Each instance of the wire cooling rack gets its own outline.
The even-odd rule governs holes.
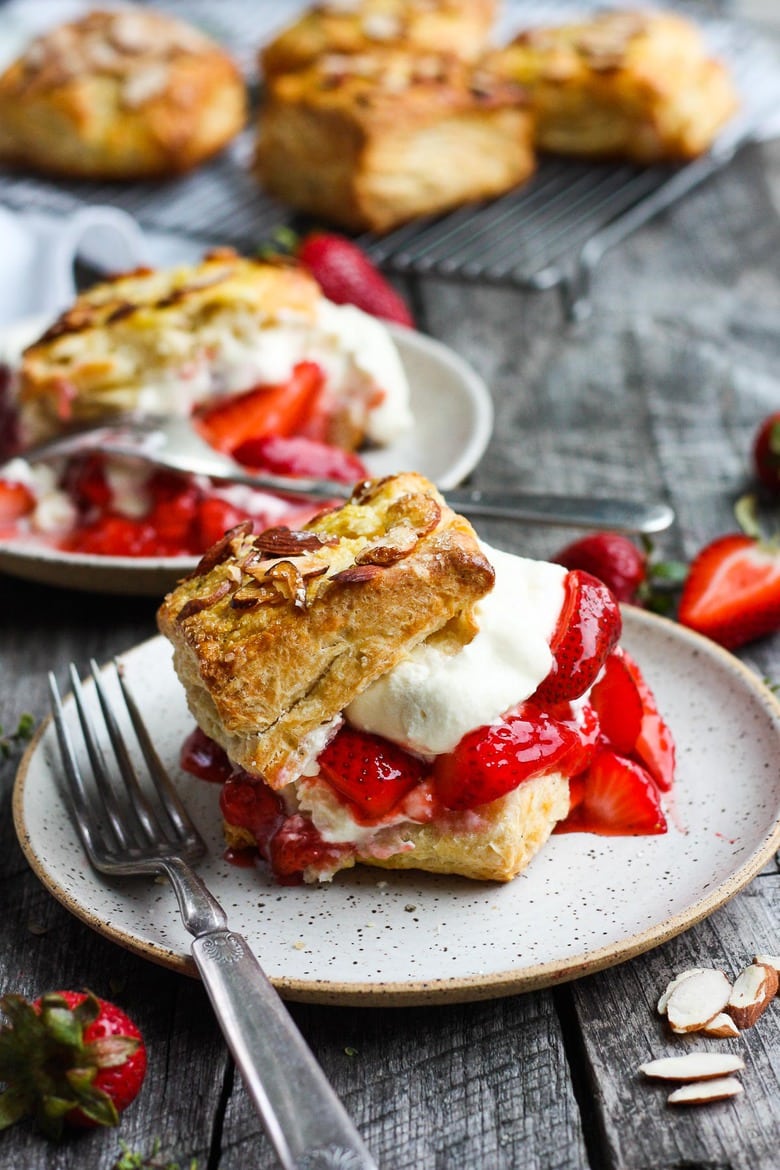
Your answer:
[[[416,220],[381,237],[367,234],[358,238],[372,258],[390,271],[540,289],[561,287],[571,316],[587,313],[590,276],[604,253],[641,225],[725,166],[744,143],[761,136],[769,120],[780,112],[780,62],[772,47],[751,27],[725,19],[699,19],[712,51],[729,64],[742,98],[742,112],[725,128],[708,155],[680,167],[589,163],[559,158],[543,158],[534,177],[519,189],[488,203],[466,206],[443,216]],[[104,203],[123,208],[151,230],[176,232],[253,251],[283,226],[301,227],[300,220],[282,205],[263,194],[250,173],[253,133],[250,128],[218,159],[189,176],[174,181],[119,184],[50,181],[23,175],[0,175],[0,202],[22,210],[68,213],[87,203]],[[243,0],[171,0],[163,6],[212,33],[232,50],[244,68],[250,85],[256,84],[255,49],[295,8],[275,1],[246,4]],[[507,40],[518,28],[537,23],[555,23],[603,4],[584,2],[573,6],[570,0],[520,0],[506,6],[496,40]],[[677,9],[701,18],[702,6],[678,4]],[[49,0],[50,16],[57,9],[57,0]]]

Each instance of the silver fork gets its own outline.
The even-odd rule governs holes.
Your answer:
[[[66,777],[66,790],[75,824],[91,864],[100,872],[111,875],[166,874],[174,888],[185,927],[195,937],[190,948],[227,1042],[284,1170],[322,1170],[337,1166],[350,1170],[376,1170],[376,1164],[244,938],[229,928],[225,912],[191,867],[206,851],[205,843],[183,806],[159,758],[118,663],[114,662],[120,688],[152,784],[141,783],[95,660],[90,661],[91,674],[114,759],[109,767],[93,724],[76,667],[71,663],[68,672],[90,769],[82,771],[54,674],[48,674],[52,712]]]
[[[205,442],[187,418],[144,416],[119,416],[109,423],[68,433],[20,452],[21,457],[31,463],[75,454],[95,451],[136,458],[183,473],[206,476],[214,480],[239,483],[289,496],[300,496],[317,499],[344,499],[352,493],[353,484],[320,478],[283,476],[249,470]],[[479,489],[448,489],[445,493],[449,505],[465,515],[580,528],[591,528],[650,534],[663,531],[673,523],[675,514],[666,503],[633,501],[608,497],[514,492],[490,492]]]

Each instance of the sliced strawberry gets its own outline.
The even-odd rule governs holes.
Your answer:
[[[249,517],[247,512],[218,497],[205,497],[198,503],[195,525],[194,539],[195,551],[199,553],[210,547],[229,530]]]
[[[380,737],[344,726],[319,756],[318,763],[321,775],[349,802],[357,819],[372,822],[384,817],[420,780],[426,772],[425,764],[396,745]]]
[[[342,864],[344,859],[354,852],[354,845],[347,843],[336,843],[326,842],[314,825],[303,817],[297,814],[286,819],[280,828],[270,840],[268,857],[274,874],[281,884],[290,884],[299,881],[304,870],[311,867],[323,871],[331,870]]]
[[[197,725],[183,743],[180,752],[179,762],[182,769],[202,779],[217,783],[224,783],[236,770],[222,747],[204,733]]]
[[[313,362],[300,362],[295,366],[289,380],[277,385],[264,385],[231,397],[199,412],[196,417],[198,428],[210,444],[221,451],[231,452],[248,440],[270,434],[290,435],[300,428],[313,409],[324,383],[324,375],[320,366]]]
[[[96,454],[72,459],[68,462],[63,479],[63,487],[82,514],[94,508],[107,509],[112,501],[112,492],[105,475],[104,459],[101,455]]]
[[[584,831],[604,835],[623,835],[627,836],[660,834],[667,831],[667,825],[656,786],[647,771],[639,764],[607,748],[597,754],[584,776],[584,791],[577,791],[577,802],[567,818],[556,827],[556,832]]]
[[[742,534],[730,534],[719,538],[704,547],[693,561],[681,597],[678,616],[681,623],[707,636],[724,647],[734,648],[780,628],[780,552],[758,542],[754,537]]]
[[[601,581],[581,570],[572,570],[565,577],[565,598],[551,644],[554,662],[550,672],[531,698],[533,702],[545,706],[574,699],[582,695],[594,682],[607,656],[619,639],[622,625],[619,607],[614,595]]]
[[[326,298],[337,304],[353,304],[369,314],[411,327],[414,323],[410,310],[400,295],[388,282],[357,244],[338,234],[318,232],[307,236],[296,248],[297,258],[318,282]]]
[[[0,479],[0,524],[10,523],[30,513],[35,506],[35,498],[26,485],[15,481]]]
[[[220,794],[220,809],[225,820],[228,824],[248,830],[254,837],[261,852],[266,858],[268,843],[284,822],[285,814],[279,797],[262,780],[251,777],[240,769],[236,769],[226,780]]]
[[[233,457],[244,465],[282,475],[325,478],[351,483],[367,478],[370,474],[358,456],[341,448],[299,435],[291,436],[267,435],[248,440],[233,451]]]
[[[619,533],[606,531],[587,535],[565,546],[551,559],[571,570],[581,569],[602,581],[612,592],[619,601],[634,601],[647,572],[647,558],[629,538]]]
[[[469,809],[495,800],[518,787],[521,782],[565,766],[568,758],[580,748],[580,733],[571,723],[560,720],[528,703],[524,703],[496,724],[479,728],[463,737],[451,752],[437,757],[434,763],[433,774],[436,795],[445,807],[451,809]]]
[[[675,772],[675,743],[670,729],[658,710],[654,694],[645,679],[639,667],[626,650],[622,648],[621,653],[623,662],[630,673],[638,691],[642,706],[642,719],[640,731],[635,744],[633,753],[648,770],[658,786],[664,791],[670,790],[673,785]]]
[[[589,700],[597,712],[602,733],[610,745],[620,754],[629,755],[633,752],[642,727],[643,705],[636,682],[619,648],[611,653],[605,662],[602,674],[592,688]]]

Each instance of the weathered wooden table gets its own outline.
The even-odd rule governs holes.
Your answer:
[[[746,149],[728,170],[606,257],[596,278],[593,316],[581,326],[565,325],[555,293],[535,294],[426,280],[409,287],[422,329],[450,345],[481,371],[495,395],[497,422],[494,438],[472,481],[486,487],[643,493],[667,499],[677,509],[678,523],[660,542],[667,554],[687,559],[706,540],[733,527],[731,505],[748,481],[748,448],[755,424],[780,401],[780,143]],[[780,951],[780,874],[774,861],[730,904],[674,940],[633,961],[557,989],[473,1004],[383,1010],[291,1005],[294,1016],[381,1165],[396,1170],[576,1170],[769,1170],[780,1162],[780,1016],[775,1010],[734,1044],[746,1060],[745,1093],[739,1100],[676,1113],[636,1075],[638,1064],[667,1046],[652,1007],[670,975],[690,965],[717,965],[734,975],[753,953]],[[110,1170],[120,1153],[120,1140],[146,1154],[158,1138],[165,1156],[206,1170],[273,1167],[276,1163],[198,983],[145,962],[92,932],[58,904],[30,873],[15,840],[9,807],[16,760],[11,757],[0,771],[0,882],[0,989],[33,994],[60,986],[87,986],[122,1003],[142,1026],[151,1061],[145,1089],[117,1130],[77,1136],[54,1148],[24,1125],[0,1136],[0,1167],[16,1170]],[[105,659],[154,633],[154,602],[64,592],[0,578],[0,720],[8,732],[24,711],[45,716],[44,673],[73,657]],[[480,530],[495,545],[539,557],[552,553],[570,533],[485,523]],[[751,645],[742,657],[761,676],[780,680],[780,637]],[[775,7],[751,1],[754,14],[771,19]]]

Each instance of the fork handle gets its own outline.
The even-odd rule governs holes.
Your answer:
[[[346,1112],[243,936],[226,929],[210,931],[194,939],[191,950],[226,1040],[284,1170],[326,1170],[337,1167],[347,1170],[378,1170],[375,1163]]]

